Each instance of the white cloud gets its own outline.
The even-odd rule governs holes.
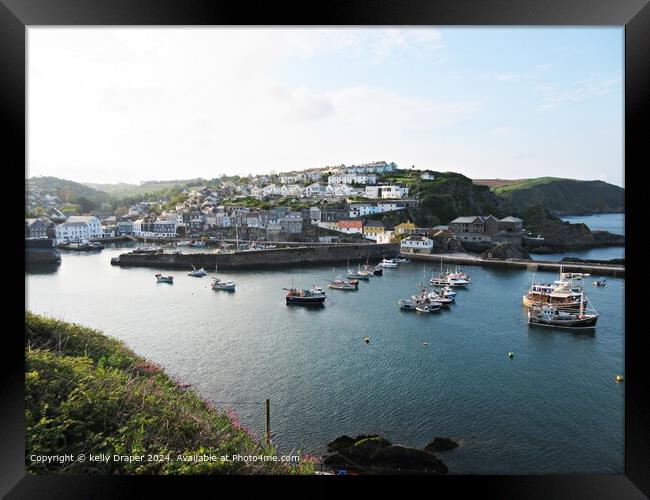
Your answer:
[[[609,76],[607,77],[593,77],[577,81],[567,86],[551,85],[552,84],[541,85],[537,88],[543,98],[543,102],[539,109],[549,109],[553,108],[559,104],[569,102],[577,102],[592,98],[606,95],[620,85],[622,80],[619,76]]]
[[[494,76],[495,80],[500,81],[525,81],[538,80],[542,79],[544,73],[551,69],[551,66],[547,64],[540,64],[533,67],[530,71],[515,73],[517,72],[511,72],[498,74]]]
[[[514,133],[515,129],[511,127],[500,127],[492,130],[492,134],[499,137],[508,137],[512,135]]]

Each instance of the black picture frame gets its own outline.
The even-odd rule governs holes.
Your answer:
[[[650,7],[647,0],[436,0],[379,0],[369,1],[331,0],[327,2],[279,5],[274,2],[229,2],[202,0],[0,0],[0,110],[4,124],[3,163],[17,173],[26,160],[25,97],[26,27],[43,25],[304,25],[527,25],[572,26],[589,25],[625,27],[625,128],[626,258],[629,271],[626,276],[625,395],[625,474],[596,476],[445,476],[426,478],[436,494],[448,490],[456,495],[471,490],[485,497],[516,498],[641,498],[650,494],[650,420],[648,390],[650,386],[643,342],[647,328],[638,313],[643,311],[641,281],[640,235],[630,230],[641,220],[631,206],[643,197],[640,175],[643,167],[650,89]],[[17,327],[5,330],[0,436],[0,494],[9,498],[112,498],[142,491],[158,478],[42,476],[25,476],[24,453],[24,345]],[[293,483],[313,488],[313,481],[318,481],[319,489],[345,481],[349,485],[354,478],[294,478]],[[22,314],[17,307],[9,312],[19,326]],[[263,478],[254,477],[241,484],[259,483]],[[17,246],[18,259],[24,258],[24,248]],[[400,486],[405,478],[393,478],[389,480]],[[210,481],[223,481],[223,478],[201,478]],[[386,478],[370,478],[384,483]],[[186,482],[190,478],[174,478]]]

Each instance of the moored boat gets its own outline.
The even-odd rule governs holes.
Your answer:
[[[582,293],[579,309],[578,311],[569,311],[551,305],[535,306],[528,309],[528,322],[529,326],[534,325],[561,328],[579,330],[594,329],[598,319],[598,314],[594,309],[588,310],[586,308],[587,302]]]
[[[193,268],[193,270],[188,273],[188,276],[197,277],[202,277],[207,275],[208,274],[203,267],[199,269]]]
[[[288,290],[286,297],[286,303],[289,304],[316,305],[321,305],[326,298],[326,294],[321,288],[303,289],[292,288]]]
[[[561,284],[555,284],[533,283],[528,291],[522,298],[523,305],[527,307],[549,305],[561,308],[575,308],[579,307],[581,294],[576,288],[572,286],[570,282],[566,282]]]
[[[219,279],[217,274],[218,266],[215,266],[215,275],[213,278],[212,289],[214,290],[231,291],[235,291],[236,285],[235,281],[231,280],[223,280]]]
[[[401,310],[416,310],[418,304],[413,300],[411,299],[400,299],[398,303],[399,306]]]
[[[165,276],[159,273],[155,275],[155,276],[157,280],[157,283],[168,283],[173,284],[173,276],[169,275],[170,276]]]
[[[236,283],[232,280],[222,280],[218,278],[214,278],[212,286],[212,290],[235,291]]]
[[[328,286],[333,289],[348,290],[358,290],[358,281],[354,282],[344,279],[340,274],[330,282]]]
[[[397,268],[399,265],[399,263],[393,261],[393,259],[383,259],[377,266],[377,267],[386,268]]]
[[[602,278],[598,280],[593,282],[593,285],[597,287],[605,287],[607,286],[606,279],[604,278]]]

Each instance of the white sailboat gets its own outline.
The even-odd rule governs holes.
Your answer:
[[[232,280],[228,280],[224,281],[218,278],[217,273],[219,267],[215,265],[215,275],[213,278],[212,289],[214,290],[231,291],[235,291],[236,283]]]

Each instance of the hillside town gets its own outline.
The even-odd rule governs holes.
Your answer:
[[[433,253],[437,247],[448,249],[456,242],[483,244],[517,240],[525,235],[522,220],[512,216],[500,219],[488,214],[468,215],[434,227],[418,227],[408,220],[391,226],[386,226],[379,216],[418,207],[419,199],[409,196],[409,188],[391,178],[398,170],[397,164],[380,161],[367,164],[326,168],[251,177],[236,182],[225,179],[217,188],[206,185],[186,188],[175,198],[152,201],[139,201],[118,211],[94,210],[89,213],[66,215],[55,193],[30,190],[27,194],[27,207],[41,206],[42,215],[25,219],[25,238],[53,238],[56,244],[127,238],[161,241],[188,239],[222,240],[233,237],[251,241],[298,241],[328,243],[353,242],[400,243],[403,252],[418,253]],[[418,183],[435,181],[435,175],[430,171],[417,171]]]

